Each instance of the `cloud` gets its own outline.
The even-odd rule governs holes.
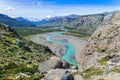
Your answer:
[[[3,11],[13,11],[15,9],[13,7],[9,6],[4,8],[3,7]]]
[[[104,12],[108,12],[120,9],[120,5],[113,6],[113,5],[100,6],[98,5],[93,6],[91,5],[62,5],[62,6],[54,4],[55,3],[43,2],[41,1],[43,0],[29,0],[29,2],[26,1],[28,0],[0,0],[0,13],[2,13],[12,17],[20,17],[18,16],[27,17],[29,18],[30,17],[37,19],[35,18],[38,18],[40,19],[47,18],[58,16],[63,16],[73,14],[85,15],[90,14],[100,13]]]

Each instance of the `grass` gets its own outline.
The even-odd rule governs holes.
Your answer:
[[[96,29],[96,27],[91,27],[93,26],[89,27],[81,26],[79,27],[71,26],[68,26],[64,27],[64,28],[71,32],[76,33],[82,33],[90,35],[92,35],[92,34]]]
[[[108,60],[109,59],[103,58],[98,61],[102,67],[103,66],[106,65],[106,64]]]
[[[86,39],[90,38],[90,35],[83,33],[71,32],[68,31],[66,34],[66,35],[70,35],[82,38],[88,38]]]
[[[111,72],[120,73],[120,68],[116,68],[112,70],[111,71]]]
[[[60,31],[62,30],[58,28],[45,28],[41,27],[43,28],[37,27],[18,27],[16,28],[15,28],[19,34],[23,35],[21,36],[26,36],[30,35],[39,34],[51,32],[55,32]],[[71,30],[71,29],[75,29],[77,28],[69,27],[67,28],[65,28],[69,30],[66,34],[66,35],[70,35],[83,38],[88,38],[91,36],[89,34],[77,32]]]
[[[99,69],[91,67],[92,68],[89,68],[84,71],[80,72],[78,71],[72,74],[74,75],[78,74],[82,76],[84,80],[90,80],[91,77],[97,75],[102,75],[103,71],[104,73],[103,69]]]
[[[70,35],[82,38],[86,38],[86,39],[90,38],[91,35],[86,32],[80,31],[84,28],[80,27],[76,27],[70,26],[65,26],[67,27],[63,27],[69,31],[65,34],[68,35]]]
[[[32,35],[36,34],[45,33],[51,32],[60,31],[60,29],[54,29],[42,28],[30,27],[26,27],[28,28],[22,27],[23,28],[17,27],[19,28],[15,28],[20,35],[25,36]]]
[[[29,73],[33,80],[36,80],[32,78],[37,78],[37,75],[35,75],[36,72],[38,72],[38,67],[40,63],[40,62],[44,61],[48,59],[52,56],[52,52],[46,47],[38,44],[33,43],[32,41],[26,40],[19,40],[19,39],[15,37],[14,33],[10,32],[11,33],[7,32],[4,32],[4,34],[0,34],[0,80],[14,80],[17,74],[22,72],[23,73],[27,74]],[[40,75],[38,75],[39,76],[39,80],[40,80]],[[24,79],[27,80],[31,80],[29,79]],[[7,33],[7,35],[3,35],[5,34]],[[41,77],[43,77],[42,75],[41,73]],[[23,80],[22,78],[21,80]]]
[[[102,69],[90,68],[82,72],[82,75],[85,80],[89,80],[93,75],[102,75],[103,71]]]

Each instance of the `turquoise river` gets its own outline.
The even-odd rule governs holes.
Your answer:
[[[65,32],[66,34],[66,31],[61,32],[63,31],[59,32],[57,32],[49,34],[46,36],[46,40],[50,42],[55,43],[60,45],[64,45],[66,47],[66,51],[62,58],[64,60],[70,64],[74,66],[78,66],[78,64],[74,61],[72,60],[71,56],[75,56],[75,49],[73,45],[69,43],[64,41],[60,41],[52,39],[52,37],[56,36],[61,34],[62,36]]]

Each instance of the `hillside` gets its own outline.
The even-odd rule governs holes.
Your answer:
[[[118,80],[120,79],[119,75],[120,76],[119,72],[120,70],[120,26],[112,25],[107,25],[105,26],[99,27],[94,33],[90,39],[89,40],[86,46],[83,50],[79,58],[79,66],[80,70],[84,70],[86,71],[84,75],[84,77],[89,78],[93,80],[99,80],[97,79],[108,80],[114,80],[114,79]],[[120,21],[118,19],[116,23]],[[96,73],[97,74],[92,74],[92,73]],[[119,25],[118,23],[117,25]]]
[[[3,23],[13,27],[20,27],[25,26],[23,27],[29,26],[33,26],[33,25],[19,21],[6,15],[2,14],[0,14],[0,23]]]
[[[48,59],[52,56],[52,54],[51,50],[47,47],[45,47],[41,45],[36,44],[28,40],[23,39],[16,31],[14,31],[16,30],[2,24],[0,24],[0,72],[1,76],[0,74],[0,79],[5,80],[21,79],[21,80],[25,79],[30,80],[39,79],[44,76],[40,74],[38,74],[38,67],[40,63],[41,62]],[[25,76],[23,77],[20,76]]]

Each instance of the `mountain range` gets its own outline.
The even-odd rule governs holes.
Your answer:
[[[6,24],[14,27],[19,26],[61,26],[76,27],[82,27],[86,28],[87,26],[87,28],[91,27],[95,27],[103,25],[110,24],[113,17],[118,11],[115,11],[111,12],[107,12],[98,14],[84,15],[76,15],[74,14],[66,16],[63,16],[48,18],[36,21],[32,21],[28,19],[22,17],[12,18],[6,15],[2,14],[0,14],[0,21],[1,23],[5,23]]]
[[[0,22],[8,25],[12,27],[24,27],[37,26],[35,27],[39,26],[52,27],[64,27],[70,30],[74,28],[76,29],[72,30],[73,32],[86,33],[92,35],[94,31],[95,31],[97,27],[105,25],[111,24],[115,21],[113,21],[114,16],[120,11],[114,11],[112,12],[106,12],[98,14],[84,15],[76,15],[74,14],[66,16],[62,16],[47,18],[40,20],[31,20],[27,18],[19,17],[16,18],[12,18],[6,15],[2,14],[0,14]]]
[[[15,19],[20,21],[23,22],[28,22],[26,23],[31,22],[31,23],[36,25],[39,26],[68,26],[83,27],[95,27],[101,25],[103,25],[111,23],[111,22],[113,15],[118,11],[115,11],[111,12],[106,12],[98,14],[84,15],[76,15],[74,14],[66,16],[62,16],[49,18],[44,19],[36,21],[31,21],[28,19],[23,18],[22,17],[16,18]],[[22,18],[23,19],[19,19],[21,18]]]

